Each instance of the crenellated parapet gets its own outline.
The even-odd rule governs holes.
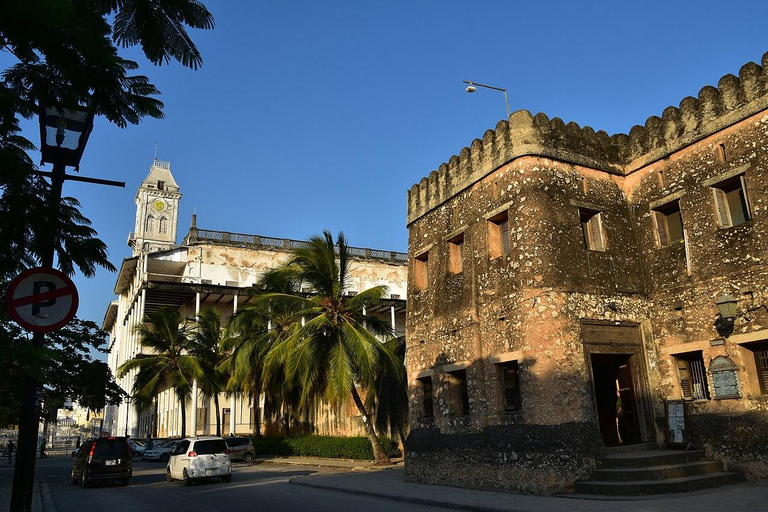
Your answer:
[[[644,126],[636,125],[626,134],[609,135],[603,130],[595,132],[590,126],[581,127],[572,122],[566,124],[559,118],[550,119],[543,112],[533,116],[526,109],[513,112],[508,121],[500,121],[494,130],[487,130],[481,139],[476,139],[408,191],[408,211],[407,220],[408,224],[510,161],[523,156],[541,156],[585,166],[613,174],[626,175],[752,115],[768,108],[768,52],[762,56],[762,66],[752,62],[746,64],[740,69],[738,77],[729,74],[720,79],[718,87],[704,86],[696,97],[685,97],[677,107],[667,107],[660,116],[650,116]]]

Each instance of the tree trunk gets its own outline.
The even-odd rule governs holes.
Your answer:
[[[214,396],[214,406],[216,414],[216,436],[221,437],[222,426],[221,423],[221,417],[220,410],[218,392]],[[234,412],[231,410],[230,415]]]
[[[261,412],[259,406],[260,402],[259,401],[260,396],[258,390],[253,395],[252,401],[253,405],[254,423],[254,435],[257,437],[261,437],[261,431],[260,414]]]
[[[158,415],[159,415],[158,411],[159,405],[157,398],[154,399],[154,404],[151,428],[151,436],[147,437],[157,437],[158,419]]]
[[[186,409],[185,404],[183,398],[181,401],[180,399],[181,411],[181,436],[182,438],[186,437]]]
[[[350,391],[357,407],[362,416],[364,426],[372,446],[376,465],[386,465],[393,464],[384,450],[376,433],[372,424],[371,419],[368,415],[364,405],[359,395],[355,386],[353,385]]]

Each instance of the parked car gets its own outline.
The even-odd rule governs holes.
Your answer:
[[[164,462],[168,462],[171,453],[179,442],[179,439],[171,439],[159,445],[156,442],[154,447],[149,450],[145,450],[143,457],[143,460],[158,460]]]
[[[145,451],[145,445],[140,441],[132,439],[129,439],[129,444],[133,453],[133,456],[143,456]]]
[[[225,441],[230,451],[230,459],[233,461],[242,461],[247,463],[253,460],[255,452],[255,448],[250,437],[226,437]]]
[[[232,473],[232,467],[229,452],[226,442],[222,438],[213,436],[203,436],[186,438],[179,442],[170,456],[167,467],[167,481],[183,480],[186,486],[194,480],[216,477],[220,477],[224,483],[231,481]]]
[[[96,481],[117,481],[124,485],[128,485],[132,474],[131,450],[126,437],[107,437],[87,440],[81,445],[74,458],[71,474],[71,484],[80,483],[84,489]]]

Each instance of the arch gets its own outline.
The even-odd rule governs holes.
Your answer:
[[[169,221],[167,217],[165,216],[161,216],[159,220],[159,233],[162,234],[167,234],[168,230],[168,225]]]
[[[147,233],[154,232],[155,230],[155,218],[153,215],[149,215],[146,220],[145,228],[145,232]]]

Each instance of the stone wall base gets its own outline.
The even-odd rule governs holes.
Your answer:
[[[573,482],[589,476],[603,448],[597,427],[591,423],[568,423],[557,425],[516,425],[488,427],[480,434],[443,435],[436,429],[413,429],[406,442],[405,470],[406,480],[414,482],[507,492],[550,494],[572,490]]]

